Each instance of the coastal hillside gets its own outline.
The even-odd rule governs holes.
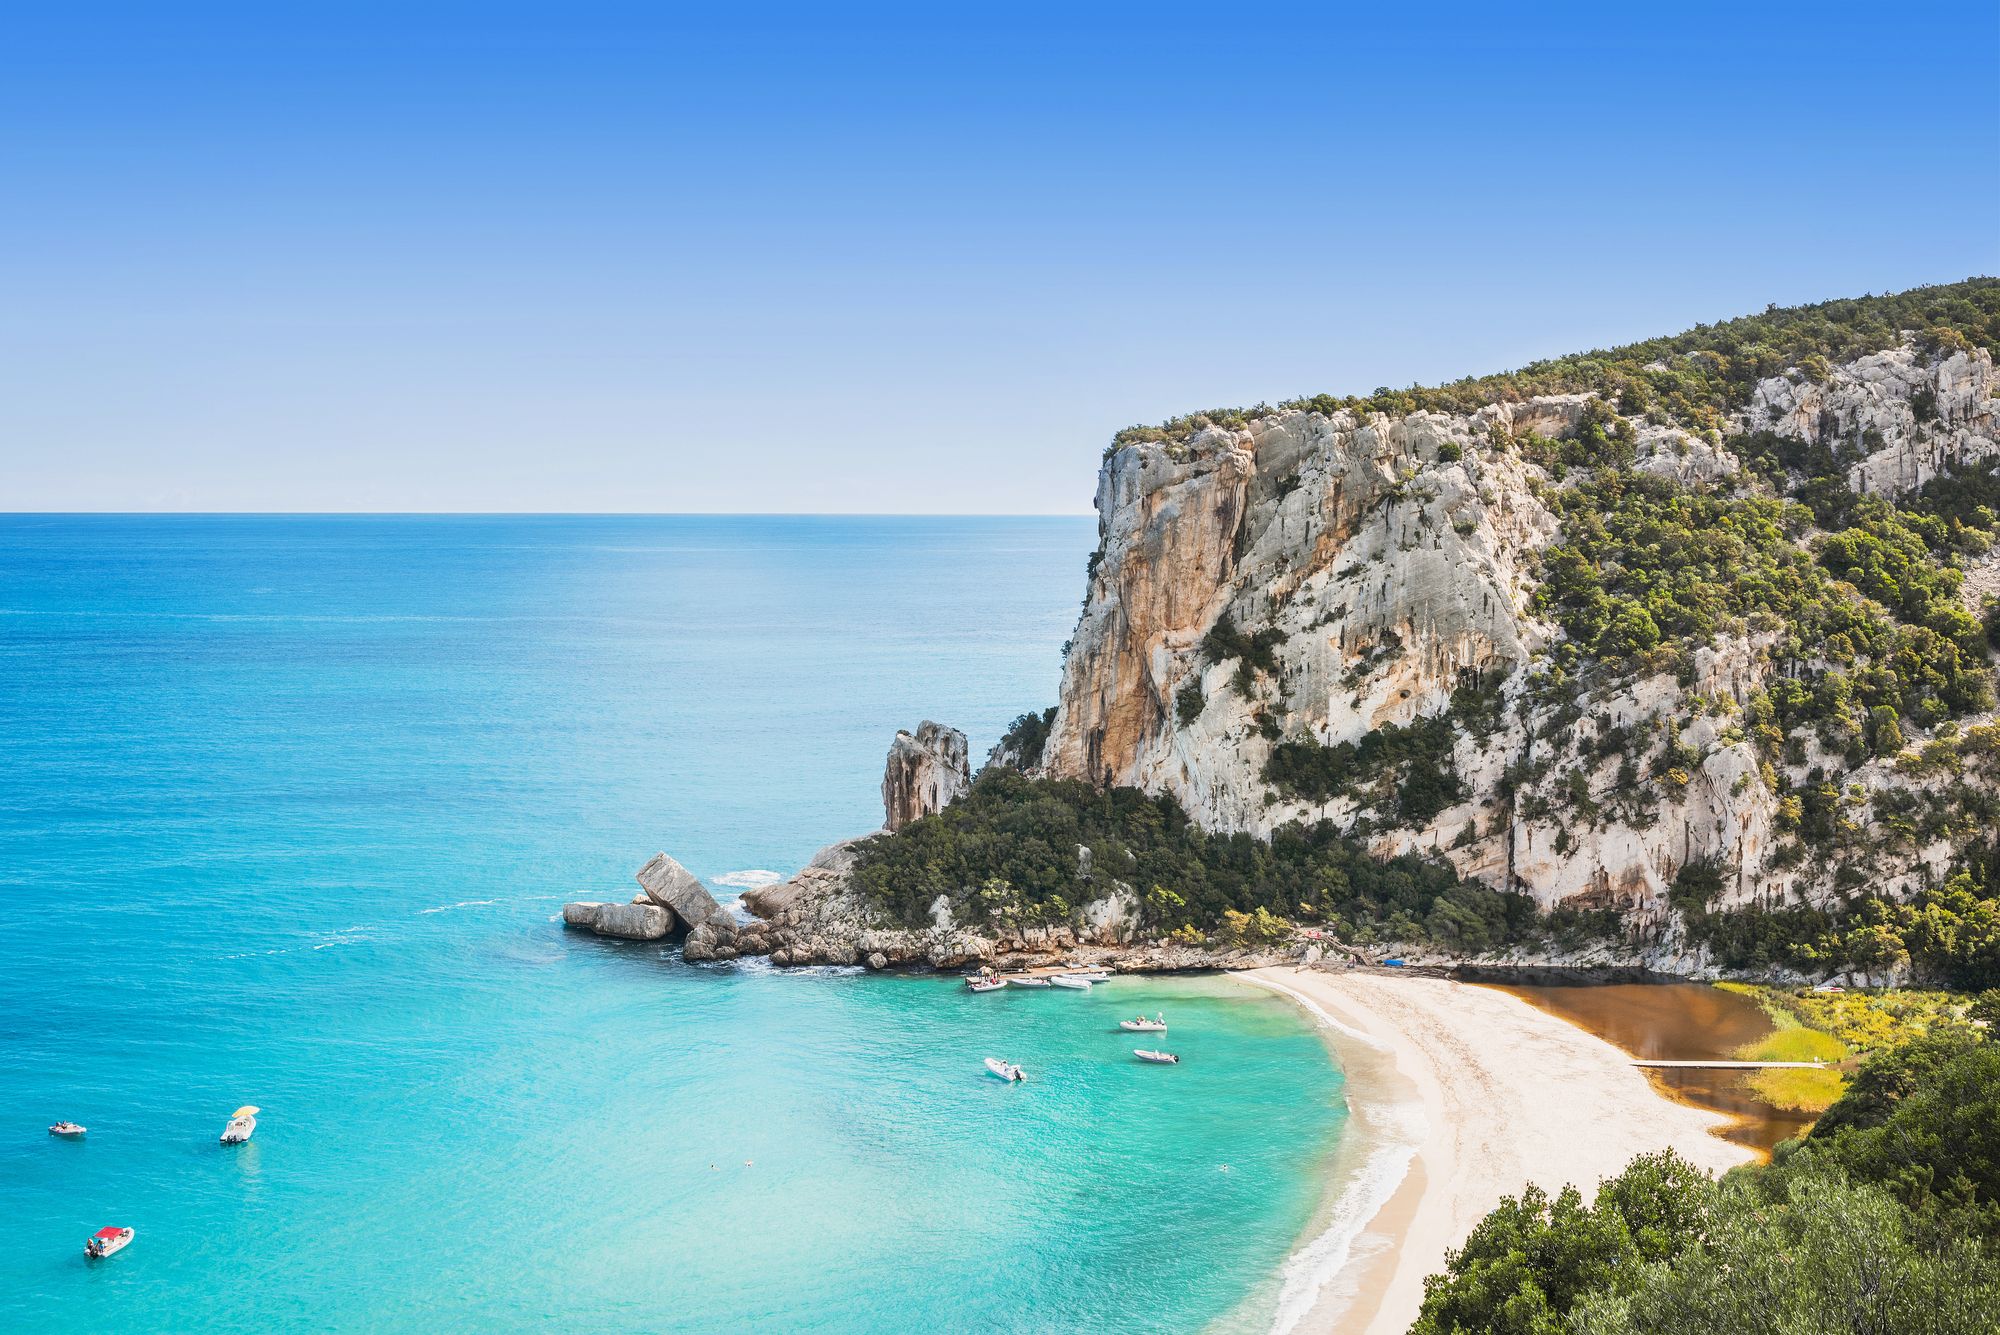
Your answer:
[[[959,733],[928,723],[892,747],[883,783],[887,831],[827,849],[792,881],[743,899],[758,919],[732,947],[783,962],[958,967],[1094,948],[1133,968],[1237,967],[1345,952],[1355,957],[1633,966],[1691,976],[1916,979],[1968,990],[2000,985],[2000,740],[1995,661],[2000,643],[2000,279],[1782,310],[1453,385],[1199,416],[1119,433],[1104,457],[1097,494],[1099,537],[1055,706],[1019,717],[974,777]]]
[[[2000,642],[2000,471],[2000,279],[1780,310],[1455,384],[1206,414],[1119,433],[1104,457],[1096,497],[1100,534],[1054,712],[1025,718],[994,757],[1031,774],[1172,797],[1203,830],[1259,836],[1323,823],[1382,858],[1413,854],[1444,860],[1466,880],[1552,908],[1612,910],[1669,954],[1687,947],[1686,926],[1727,909],[1825,908],[1865,891],[1901,900],[1943,884],[2000,824],[2000,741],[1993,660]]]

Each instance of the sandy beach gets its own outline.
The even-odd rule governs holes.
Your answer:
[[[1339,1275],[1295,1305],[1291,1330],[1399,1335],[1414,1321],[1423,1299],[1423,1281],[1501,1199],[1535,1182],[1552,1191],[1573,1182],[1588,1192],[1638,1154],[1671,1147],[1700,1167],[1719,1172],[1753,1158],[1752,1152],[1713,1135],[1727,1118],[1664,1098],[1614,1045],[1501,991],[1429,977],[1271,968],[1240,976],[1291,995],[1326,1022],[1347,1070],[1356,1119],[1376,1140],[1373,1180],[1353,1159],[1338,1166],[1350,1193],[1372,1186],[1387,1198],[1343,1245]],[[1380,1170],[1408,1165],[1392,1186]]]

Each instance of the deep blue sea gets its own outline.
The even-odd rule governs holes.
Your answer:
[[[1280,1264],[1314,1217],[1320,1175],[1344,1120],[1341,1081],[1318,1037],[1288,1004],[1228,981],[1115,981],[1093,992],[971,995],[946,980],[681,964],[674,950],[565,934],[556,917],[564,899],[625,897],[643,860],[664,849],[719,887],[800,866],[818,846],[879,824],[880,763],[894,730],[930,717],[965,728],[981,756],[1014,713],[1052,703],[1094,533],[1089,519],[11,517],[0,518],[0,1329],[23,1332],[1184,1330],[1268,1327]],[[1167,1009],[1180,1068],[1141,1066],[1114,1020],[1137,1009]],[[86,1263],[82,1241],[106,1223],[138,1229],[119,1256]],[[216,1144],[228,1112],[247,1102],[265,1110],[249,1146]],[[1031,1082],[1005,1087],[980,1069],[985,1054],[1020,1060]],[[45,1134],[59,1117],[91,1128],[81,1143]]]

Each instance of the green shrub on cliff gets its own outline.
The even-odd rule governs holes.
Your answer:
[[[1171,797],[1152,797],[1131,788],[1098,789],[1083,782],[1029,778],[1015,771],[988,768],[967,794],[944,810],[860,845],[854,878],[872,909],[895,924],[924,925],[941,895],[962,922],[1001,925],[1052,921],[1111,891],[1113,880],[1143,889],[1140,908],[1149,928],[1163,935],[1185,928],[1206,935],[1247,930],[1261,941],[1277,920],[1332,922],[1355,939],[1431,940],[1468,954],[1554,934],[1573,939],[1603,927],[1602,919],[1574,912],[1552,920],[1537,915],[1530,899],[1463,881],[1445,864],[1412,857],[1378,860],[1325,822],[1281,827],[1268,842],[1246,834],[1218,835],[1202,832]],[[1079,845],[1090,849],[1088,874],[1077,854]]]
[[[1339,797],[1358,797],[1368,804],[1421,824],[1461,799],[1463,789],[1451,767],[1455,726],[1451,714],[1416,720],[1407,725],[1386,725],[1365,735],[1359,743],[1344,742],[1329,747],[1308,736],[1278,742],[1264,766],[1263,777],[1286,795],[1320,803]]]
[[[1018,757],[1020,766],[1026,768],[1040,765],[1057,710],[1054,705],[1039,713],[1025,713],[1016,717],[1003,735],[998,747]]]
[[[1779,637],[1771,652],[1783,675],[1769,697],[1781,729],[1838,718],[1859,736],[1864,715],[1881,708],[1928,725],[1991,707],[1995,696],[1981,628],[1957,597],[1962,575],[1932,543],[1948,549],[1952,540],[1941,520],[1901,512],[1873,497],[1850,506],[1850,526],[1819,538],[1810,550],[1801,540],[1815,524],[1809,508],[1792,500],[1695,492],[1665,478],[1610,472],[1556,494],[1556,505],[1564,520],[1562,540],[1546,552],[1535,605],[1555,618],[1570,641],[1592,659],[1620,663],[1665,642],[1689,650],[1723,635],[1765,631]]]
[[[1900,344],[1904,331],[1917,330],[1920,348],[1938,352],[1973,346],[2000,351],[2000,278],[1974,278],[1962,282],[1787,308],[1696,327],[1676,335],[1533,363],[1519,370],[1400,390],[1379,388],[1369,395],[1316,395],[1280,405],[1325,413],[1346,410],[1400,415],[1418,411],[1471,412],[1487,404],[1522,401],[1540,395],[1595,391],[1630,416],[1643,415],[1700,429],[1723,428],[1728,413],[1747,404],[1758,381],[1797,368],[1809,378],[1824,379],[1828,367]],[[1112,448],[1148,441],[1184,440],[1208,424],[1237,428],[1268,408],[1220,409],[1179,418],[1157,426],[1133,426],[1116,433]]]
[[[1923,890],[1905,903],[1865,895],[1823,907],[1793,906],[1771,909],[1752,906],[1711,913],[1682,903],[1691,942],[1708,947],[1716,964],[1730,970],[1751,971],[1779,966],[1828,977],[1847,972],[1881,976],[1892,966],[1908,965],[1915,981],[1963,992],[2000,987],[2000,887],[1993,884],[1981,857],[1939,886]]]

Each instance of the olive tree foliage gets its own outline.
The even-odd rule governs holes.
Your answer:
[[[1588,1206],[1576,1186],[1566,1186],[1553,1197],[1532,1184],[1518,1198],[1508,1197],[1475,1228],[1463,1247],[1448,1255],[1446,1272],[1426,1280],[1426,1300],[1411,1335],[1557,1335],[1568,1330],[1567,1316],[1582,1295],[1614,1288],[1646,1263],[1668,1259],[1705,1230],[1718,1192],[1713,1180],[1671,1151],[1636,1158],[1620,1176],[1605,1181]]]
[[[1769,1201],[1752,1183],[1731,1181],[1722,1187],[1699,1245],[1684,1246],[1672,1258],[1649,1263],[1577,1300],[1565,1328],[1577,1335],[1954,1335],[1992,1335],[2000,1308],[2000,1270],[1972,1239],[1961,1237],[1925,1238],[1890,1194],[1830,1170],[1792,1177],[1779,1200]]]

